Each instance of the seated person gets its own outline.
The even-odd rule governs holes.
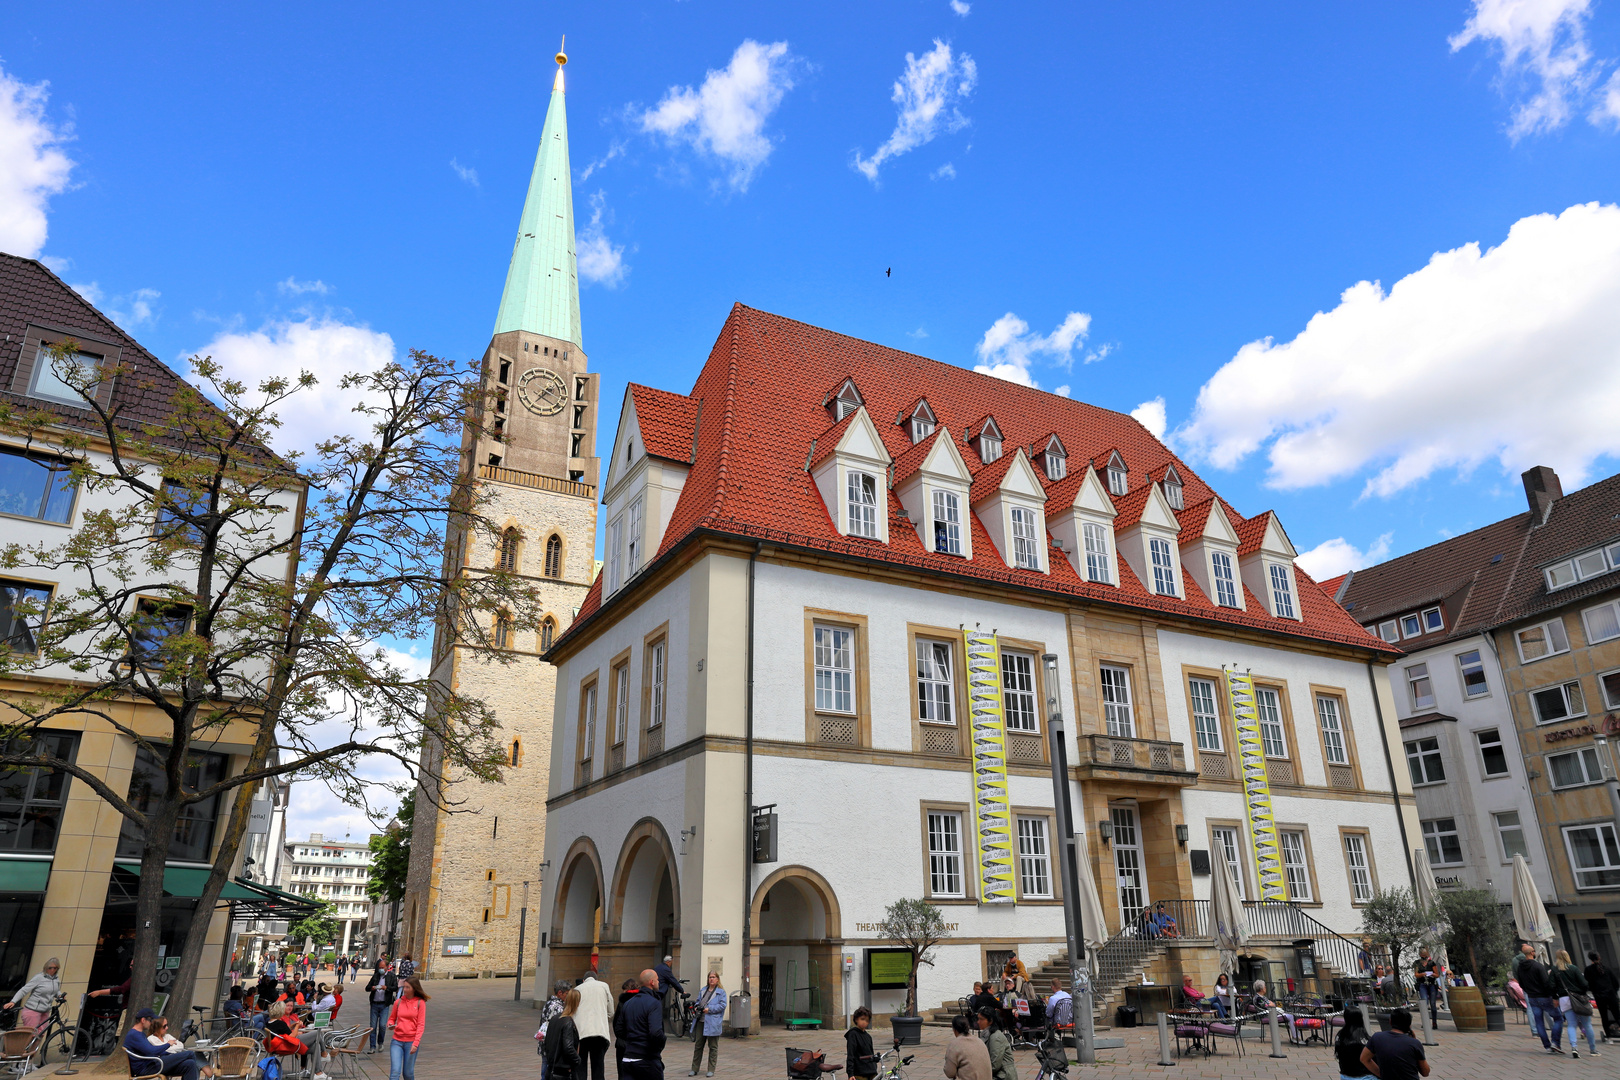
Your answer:
[[[1260,1022],[1263,1024],[1269,1023],[1269,1009],[1279,1004],[1267,997],[1267,984],[1262,980],[1257,980],[1253,986],[1253,1001],[1256,1009],[1267,1012],[1268,1016]],[[1281,1019],[1288,1032],[1290,1044],[1298,1041],[1294,1026],[1295,1015],[1287,1012],[1280,1012]]]
[[[214,1076],[213,1070],[201,1065],[193,1053],[160,1038],[155,1043],[151,1036],[157,1017],[152,1008],[137,1010],[132,1028],[125,1035],[122,1046],[128,1056],[131,1077],[148,1071],[148,1062],[140,1059],[159,1059],[163,1075],[178,1077],[182,1080],[197,1080]]]
[[[1397,979],[1392,971],[1388,971],[1381,964],[1374,969],[1374,991],[1376,995],[1383,999],[1392,1001],[1401,996],[1401,989]]]
[[[984,1008],[999,1008],[999,1001],[997,997],[989,986],[980,982],[975,982],[973,986],[973,993],[969,998],[969,1014],[975,1016]]]
[[[288,1010],[285,1002],[275,1002],[267,1013],[265,1049],[273,1054],[299,1054],[301,1065],[307,1068],[311,1045],[301,1037],[303,1022],[296,1014]]]
[[[1180,991],[1181,996],[1186,1007],[1199,1010],[1206,1009],[1206,995],[1193,985],[1193,976],[1184,974]]]
[[[1223,972],[1217,976],[1211,997],[1214,1009],[1218,1016],[1224,1019],[1236,1015],[1237,1011],[1236,993],[1227,974]]]
[[[327,985],[321,984],[317,990],[314,1008],[315,1012],[330,1011],[336,1008],[339,1001]]]
[[[245,1015],[246,1009],[243,998],[243,989],[239,984],[231,988],[230,995],[223,1008],[225,1015],[240,1019]]]
[[[1166,910],[1164,902],[1160,901],[1156,906],[1150,922],[1152,936],[1170,938],[1179,937],[1179,932],[1176,921]]]
[[[1053,979],[1051,985],[1051,992],[1046,1003],[1046,1014],[1052,1025],[1060,1027],[1067,1027],[1073,1025],[1073,1004],[1072,995],[1063,989],[1059,980]]]

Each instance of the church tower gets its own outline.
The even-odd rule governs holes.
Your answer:
[[[533,963],[540,932],[532,917],[539,900],[539,865],[543,850],[556,671],[539,656],[571,622],[593,580],[599,464],[594,452],[599,402],[598,377],[589,371],[581,327],[564,85],[565,54],[559,52],[551,95],[494,328],[483,362],[484,387],[496,413],[488,435],[470,429],[464,442],[464,470],[491,499],[484,514],[501,525],[498,541],[449,539],[446,556],[461,573],[502,565],[525,577],[539,592],[546,612],[538,626],[494,625],[495,642],[519,655],[518,663],[493,664],[448,641],[434,642],[434,677],[487,701],[501,725],[509,762],[502,785],[448,779],[442,800],[459,804],[454,814],[437,810],[432,799],[417,797],[407,892],[401,911],[404,937],[395,952],[409,952],[429,977],[522,970]],[[518,954],[519,925],[526,898],[531,915],[522,958]]]

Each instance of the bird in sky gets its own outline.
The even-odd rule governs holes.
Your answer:
[[[892,267],[886,269],[885,274],[886,278],[892,276]]]

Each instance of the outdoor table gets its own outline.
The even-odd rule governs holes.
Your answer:
[[[1125,989],[1125,1004],[1135,1006],[1138,1010],[1139,1022],[1146,1025],[1156,1022],[1159,1012],[1170,1012],[1173,1002],[1171,986],[1129,984]]]
[[[1177,1043],[1177,1056],[1186,1056],[1181,1044],[1185,1043],[1188,1050],[1201,1050],[1206,1058],[1211,1055],[1209,1025],[1213,1016],[1203,1010],[1169,1010],[1166,1014]]]

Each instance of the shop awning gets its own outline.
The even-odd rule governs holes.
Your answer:
[[[284,891],[265,884],[234,879],[232,885],[252,894],[250,899],[238,900],[236,907],[238,915],[266,919],[300,919],[319,910],[320,905],[302,896]]]
[[[0,893],[43,893],[46,889],[53,863],[48,860],[5,859],[0,861]]]
[[[171,866],[164,867],[163,888],[165,896],[173,898],[199,899],[211,870],[200,867]],[[226,882],[220,896],[221,901],[248,901],[260,899],[258,895],[238,880]],[[115,867],[133,875],[138,879],[140,875],[140,863],[115,862]]]

